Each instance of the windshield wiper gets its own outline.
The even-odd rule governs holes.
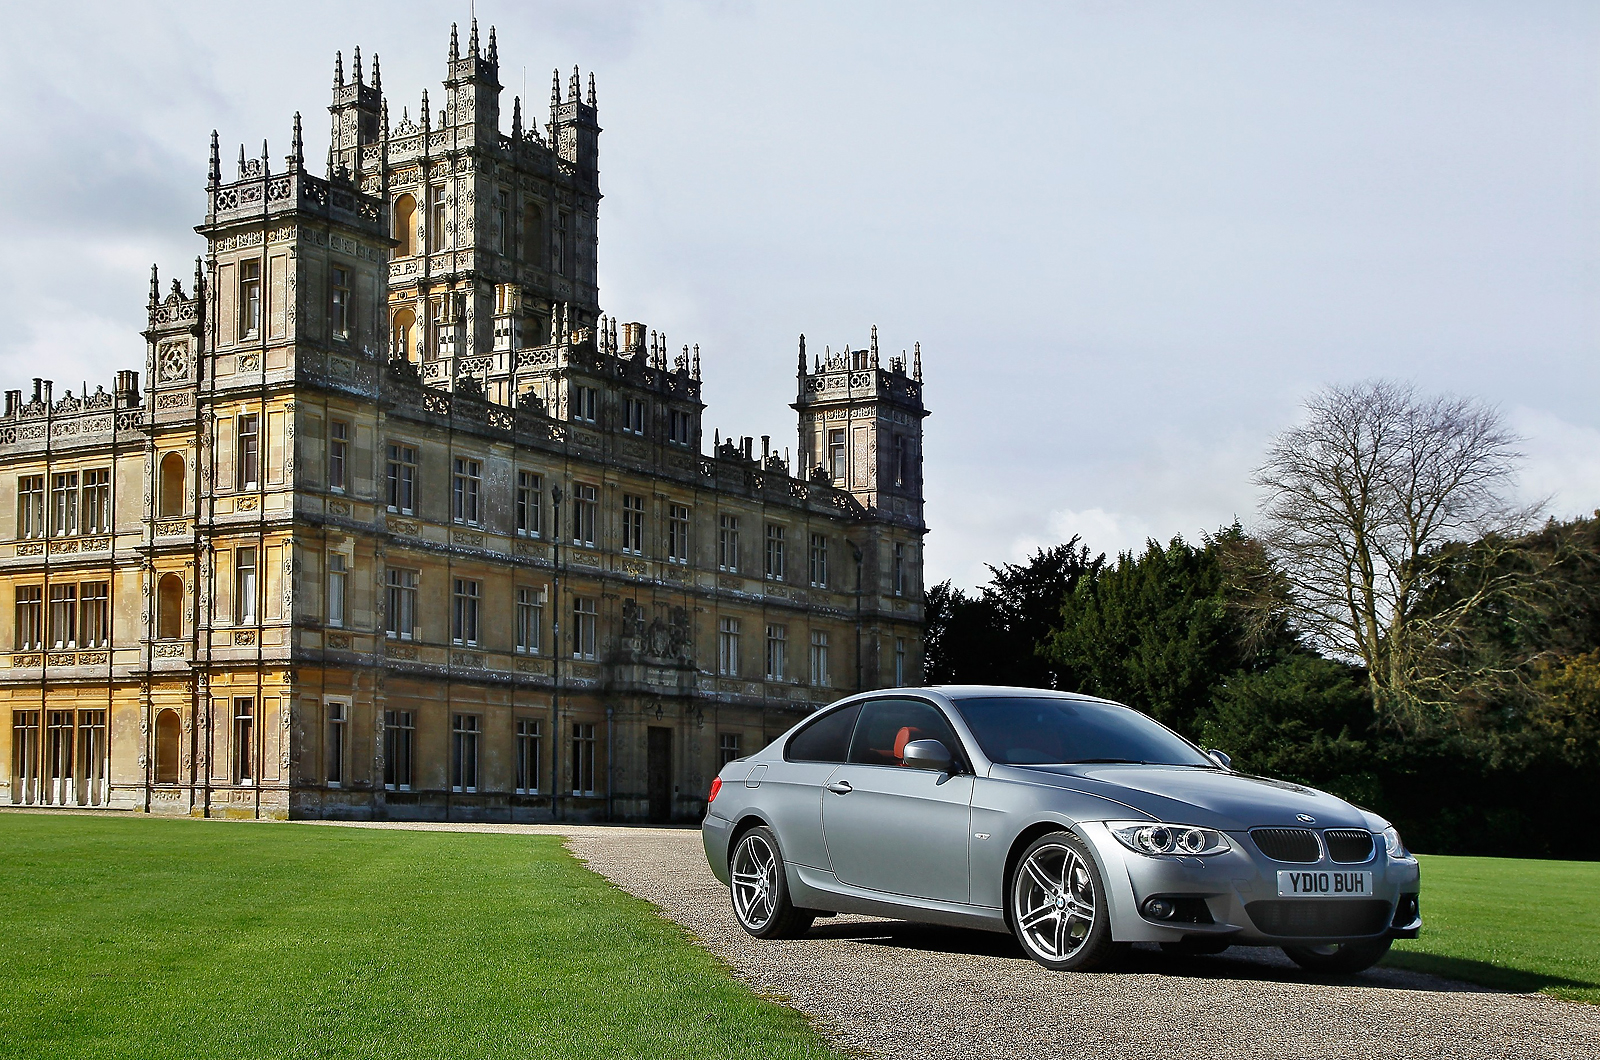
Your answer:
[[[1158,764],[1151,762],[1121,758],[1092,758],[1090,759],[1072,760],[1062,764]]]

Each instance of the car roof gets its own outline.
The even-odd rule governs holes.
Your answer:
[[[1104,698],[1069,691],[1031,687],[994,685],[952,685],[927,685],[924,690],[938,693],[952,700],[974,698],[1010,697],[1015,698],[1029,697],[1067,699],[1096,702],[1115,702]]]

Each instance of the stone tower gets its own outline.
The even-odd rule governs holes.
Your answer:
[[[499,51],[493,27],[483,48],[475,19],[464,51],[452,25],[442,107],[435,113],[424,90],[415,119],[406,110],[393,128],[380,93],[376,56],[372,86],[348,85],[336,65],[333,106],[335,163],[358,172],[361,190],[387,200],[395,249],[389,272],[389,352],[418,364],[427,383],[453,390],[458,375],[474,375],[492,399],[509,402],[519,396],[479,358],[520,348],[562,342],[569,334],[597,324],[598,123],[593,75],[589,77],[587,99],[580,98],[580,73],[574,68],[564,100],[559,71],[554,77],[547,137],[540,134],[537,122],[524,123],[524,100],[513,99],[510,135],[500,132]],[[382,111],[374,140],[365,135],[374,111]]]
[[[923,404],[920,343],[909,371],[905,356],[890,357],[886,368],[882,363],[875,324],[868,348],[815,357],[808,367],[804,335],[799,339],[798,396],[793,408],[798,412],[799,452],[811,479],[850,492],[868,511],[877,511],[919,528],[923,527],[922,462],[922,420],[929,414]]]

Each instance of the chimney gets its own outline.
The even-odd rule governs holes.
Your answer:
[[[7,390],[5,393],[4,415],[9,418],[16,416],[20,407],[22,394],[22,390]]]
[[[118,407],[128,407],[137,406],[140,401],[138,388],[139,372],[130,370],[117,371],[115,379],[115,402]]]

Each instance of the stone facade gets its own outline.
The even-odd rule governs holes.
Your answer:
[[[798,473],[762,438],[703,442],[699,348],[671,352],[663,334],[601,314],[596,281],[599,128],[593,81],[556,82],[544,135],[513,106],[510,135],[500,131],[497,41],[480,49],[476,24],[464,50],[452,34],[443,108],[391,123],[376,56],[369,84],[355,53],[351,81],[337,68],[327,176],[306,171],[298,116],[284,167],[240,153],[237,177],[226,181],[214,133],[202,234],[208,243],[188,291],[152,280],[144,393],[137,372],[120,372],[111,392],[56,397],[50,381],[7,392],[0,424],[0,481],[18,497],[0,515],[0,719],[2,804],[111,806],[160,813],[231,816],[695,820],[720,763],[758,748],[818,705],[851,691],[919,681],[923,654],[921,357],[881,360],[876,346],[808,359],[801,338],[797,377]]]

